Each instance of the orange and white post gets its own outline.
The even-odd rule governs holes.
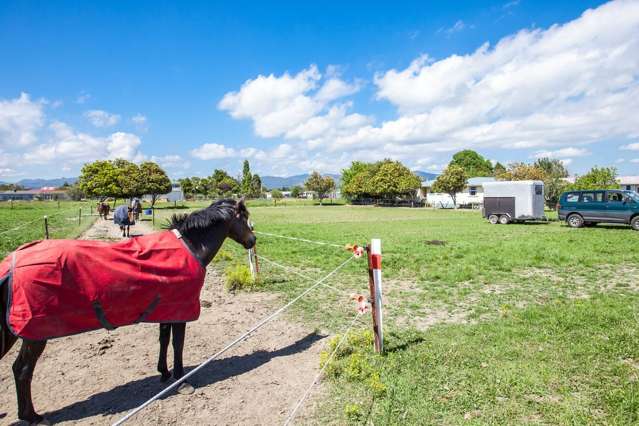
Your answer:
[[[373,328],[375,340],[375,350],[379,353],[383,353],[383,317],[382,310],[383,306],[382,297],[382,262],[381,239],[372,239],[370,244],[367,248],[368,253],[369,281],[370,299],[373,322]]]

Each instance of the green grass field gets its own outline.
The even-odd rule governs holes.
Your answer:
[[[75,238],[93,223],[96,217],[83,215],[94,213],[96,209],[92,209],[94,203],[80,202],[62,202],[58,203],[54,201],[34,201],[28,202],[0,203],[0,258],[4,258],[8,253],[24,243],[44,238],[44,216],[48,216],[49,232],[50,238]],[[83,213],[82,222],[78,224],[78,216],[81,208]]]
[[[572,230],[561,223],[491,226],[474,211],[355,207],[339,205],[313,206],[305,202],[273,207],[271,202],[250,202],[251,217],[257,231],[337,244],[364,244],[372,238],[382,238],[385,310],[385,355],[379,356],[371,351],[370,316],[363,316],[327,370],[329,389],[316,412],[316,423],[362,424],[639,424],[639,302],[638,289],[639,233],[616,225]],[[252,290],[278,293],[284,303],[351,256],[342,247],[324,246],[258,234],[258,254],[262,257],[260,283]],[[317,290],[305,298],[288,313],[293,320],[303,321],[327,334],[336,334],[318,363],[323,362],[340,334],[356,313],[349,294],[367,292],[366,261],[354,260]],[[44,203],[0,204],[0,232],[25,224],[18,230],[0,235],[0,249],[3,255],[20,244],[43,236],[42,215],[50,216],[52,238],[75,237],[92,222],[93,217],[84,217],[82,225],[77,225],[78,208],[91,208],[87,203]],[[226,242],[214,264],[222,274],[227,267],[246,263],[246,252],[231,240]],[[170,214],[209,204],[202,202],[175,209],[163,204],[155,213],[158,228]],[[308,277],[309,281],[267,262],[268,258]],[[445,245],[429,245],[432,240],[445,241]]]
[[[251,207],[251,217],[258,231],[338,244],[365,243],[374,237],[382,239],[387,353],[383,356],[373,355],[365,330],[370,320],[366,315],[329,371],[333,391],[318,414],[318,422],[368,424],[636,424],[639,420],[639,334],[637,330],[639,234],[626,227],[602,226],[573,230],[556,221],[544,224],[489,225],[477,212],[340,206]],[[321,288],[295,306],[291,315],[329,333],[340,332],[356,312],[348,294],[367,290],[366,264],[364,259],[352,262],[327,283],[333,288]],[[258,235],[258,254],[317,280],[350,256],[343,249]],[[286,301],[312,283],[262,261],[260,291],[276,292]],[[230,264],[245,262],[245,252],[232,242],[226,242],[217,265],[221,271]],[[444,246],[428,244],[432,240],[446,241]]]

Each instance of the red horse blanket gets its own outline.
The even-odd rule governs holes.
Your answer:
[[[41,340],[64,336],[101,328],[111,329],[140,322],[183,322],[197,320],[200,312],[199,294],[204,282],[205,270],[179,237],[179,233],[166,231],[114,243],[80,240],[44,240],[23,245],[0,263],[0,284],[9,285],[9,304],[7,308],[7,324],[14,335],[31,340]]]

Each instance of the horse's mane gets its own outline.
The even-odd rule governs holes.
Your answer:
[[[181,232],[186,232],[196,230],[203,230],[214,224],[227,221],[233,218],[236,213],[237,202],[232,199],[222,199],[213,203],[209,206],[203,209],[195,211],[189,214],[173,214],[165,227],[168,229],[176,229]],[[244,204],[240,202],[240,210],[246,211]]]

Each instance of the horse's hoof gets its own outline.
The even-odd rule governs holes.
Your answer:
[[[192,385],[187,382],[184,382],[178,387],[177,392],[182,395],[190,395],[194,393],[195,389]]]
[[[171,378],[171,374],[167,372],[168,373],[162,373],[160,379],[161,382],[163,383],[170,379]]]

